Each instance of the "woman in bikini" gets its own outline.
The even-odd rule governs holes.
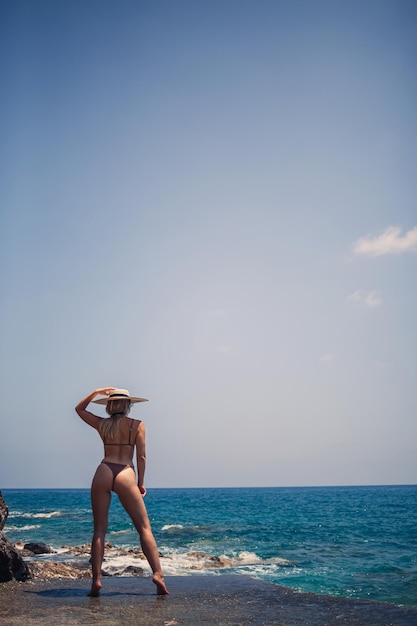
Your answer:
[[[146,493],[144,478],[146,458],[145,441],[145,430],[143,422],[129,418],[128,414],[132,403],[147,401],[142,398],[131,397],[127,390],[108,387],[95,390],[78,403],[75,409],[80,418],[98,431],[104,444],[104,459],[97,468],[91,487],[91,496],[94,524],[94,531],[91,548],[91,559],[93,579],[89,596],[98,596],[101,588],[101,569],[104,553],[105,538],[108,524],[108,514],[112,490],[116,493],[139,534],[143,552],[148,561],[153,573],[152,579],[156,586],[158,595],[168,594],[161,568],[158,551],[143,499]],[[86,410],[90,402],[105,404],[109,418],[101,418]],[[138,475],[137,482],[132,460],[135,446]],[[93,399],[100,395],[107,396],[98,400]]]

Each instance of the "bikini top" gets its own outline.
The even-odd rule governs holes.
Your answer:
[[[118,443],[106,443],[103,438],[103,444],[106,446],[129,446],[133,448],[134,448],[135,444],[130,442],[131,438],[131,435],[134,421],[136,421],[134,419],[130,418],[130,425],[128,441],[127,443],[120,442]],[[140,420],[139,423],[140,425]]]

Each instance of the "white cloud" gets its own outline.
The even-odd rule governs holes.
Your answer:
[[[220,354],[225,354],[229,352],[230,352],[230,346],[226,345],[222,345],[220,346],[219,346],[213,351]]]
[[[391,226],[377,236],[368,236],[357,240],[353,245],[353,252],[358,255],[381,256],[387,254],[399,254],[404,252],[417,250],[417,227],[415,227],[401,236],[401,228],[396,226]]]
[[[347,301],[364,304],[366,306],[370,308],[375,308],[382,305],[383,301],[381,292],[373,291],[367,292],[360,290],[358,290],[347,296]]]
[[[383,300],[382,299],[382,294],[378,292],[369,292],[365,297],[364,301],[366,305],[370,308],[374,308],[382,305]]]
[[[320,361],[323,362],[329,362],[334,360],[334,355],[331,353],[329,353],[322,356],[321,355]]]
[[[347,300],[350,301],[357,302],[361,301],[363,292],[359,290],[358,290],[347,296]]]

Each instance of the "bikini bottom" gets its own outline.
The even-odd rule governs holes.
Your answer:
[[[105,461],[102,461],[101,464],[108,466],[112,473],[113,474],[112,491],[114,491],[114,488],[115,480],[118,474],[123,470],[129,467],[133,469],[134,471],[134,466],[131,464],[122,464]]]

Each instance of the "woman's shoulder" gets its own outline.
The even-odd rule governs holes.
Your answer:
[[[134,431],[135,435],[137,435],[144,432],[144,424],[142,420],[134,420],[134,422],[132,426],[132,430]]]

